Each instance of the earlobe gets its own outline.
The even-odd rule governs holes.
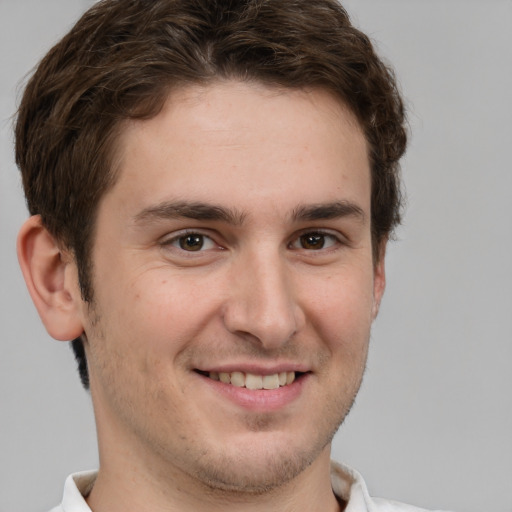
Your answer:
[[[374,320],[378,313],[380,308],[380,304],[384,293],[386,283],[385,266],[385,257],[387,242],[387,240],[383,240],[380,244],[378,261],[374,265],[374,283],[373,298],[374,300],[372,314]]]
[[[72,257],[66,252],[61,249],[52,236],[42,224],[40,215],[29,217],[20,230],[17,242],[17,250],[19,263],[29,292],[41,318],[49,334],[57,340],[68,341],[76,338],[82,334],[83,330],[80,313],[80,306],[81,300],[78,283],[76,265]]]

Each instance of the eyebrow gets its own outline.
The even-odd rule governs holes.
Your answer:
[[[135,223],[139,224],[147,221],[184,218],[205,221],[222,221],[237,226],[242,225],[247,215],[239,210],[202,202],[170,201],[165,201],[154,206],[148,207],[139,212],[135,217]],[[294,222],[324,220],[346,217],[356,217],[363,223],[366,217],[364,210],[353,202],[343,200],[334,202],[309,205],[300,205],[292,211],[291,217]]]
[[[241,225],[246,215],[238,210],[201,202],[171,201],[166,201],[144,209],[135,216],[135,223],[142,223],[149,220],[159,220],[185,218],[196,220],[222,221],[234,225]]]
[[[292,216],[293,220],[298,221],[307,221],[326,220],[347,217],[356,217],[362,222],[364,222],[366,218],[366,214],[362,208],[353,202],[344,200],[334,202],[300,206],[294,209]]]

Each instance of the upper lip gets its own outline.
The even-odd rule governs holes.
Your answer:
[[[304,373],[310,371],[310,367],[304,364],[296,363],[283,362],[281,363],[275,363],[271,365],[258,363],[224,363],[217,365],[210,365],[203,367],[198,367],[194,369],[196,370],[204,372],[231,373],[236,372],[248,373],[256,375],[271,375],[286,372],[297,372]]]

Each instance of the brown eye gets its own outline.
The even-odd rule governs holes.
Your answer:
[[[314,250],[322,249],[325,244],[325,235],[318,233],[308,233],[303,235],[299,237],[300,244],[303,249]]]
[[[318,251],[324,249],[328,249],[340,244],[340,239],[335,235],[327,232],[315,231],[307,232],[302,234],[297,238],[291,242],[289,247],[296,250]]]
[[[183,236],[178,239],[178,243],[180,248],[186,251],[198,251],[202,249],[204,245],[204,236],[199,234],[191,234],[189,235]]]

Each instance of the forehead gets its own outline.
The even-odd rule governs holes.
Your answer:
[[[122,128],[118,142],[119,168],[118,180],[111,193],[122,195],[141,208],[167,199],[227,202],[235,202],[235,191],[239,192],[239,201],[245,196],[246,206],[252,201],[281,197],[299,201],[312,203],[338,200],[341,190],[344,195],[357,194],[362,187],[369,200],[369,166],[366,142],[358,121],[349,109],[329,92],[320,89],[296,90],[265,86],[258,83],[244,83],[228,81],[202,86],[190,86],[175,90],[169,96],[161,112],[152,119],[129,121]]]

